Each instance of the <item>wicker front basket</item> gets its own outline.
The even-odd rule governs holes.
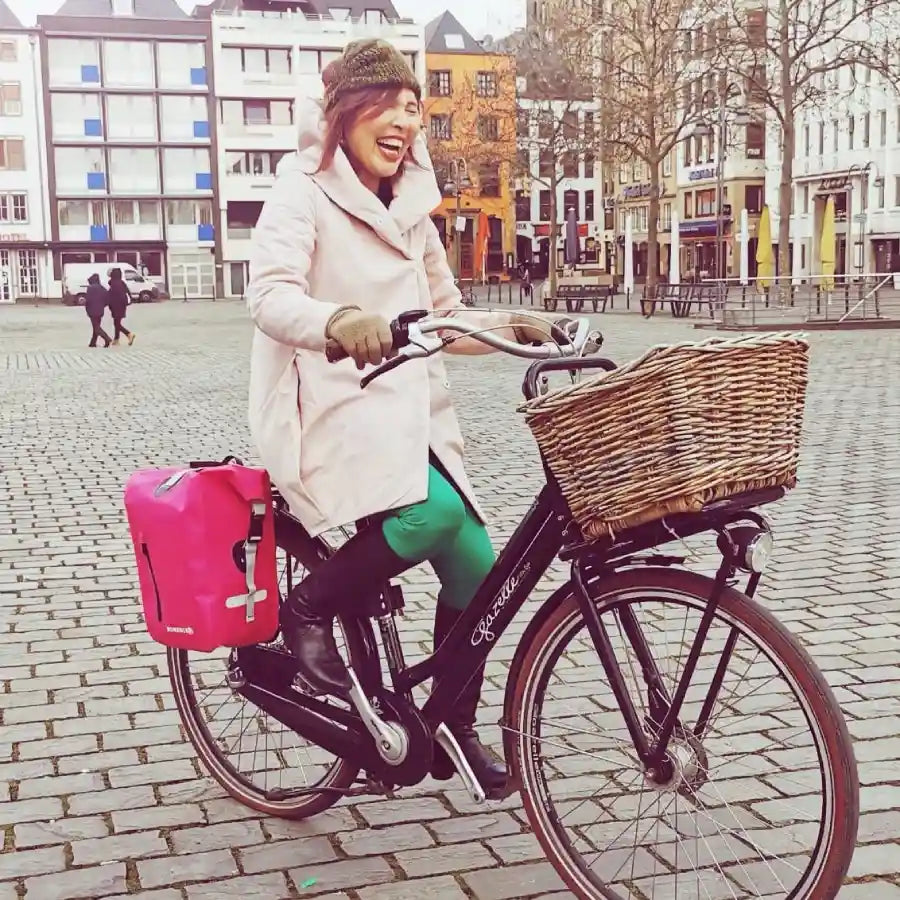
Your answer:
[[[782,333],[657,347],[621,368],[527,402],[520,408],[585,538],[599,538],[679,512],[698,511],[708,502],[767,487],[795,485],[808,372],[809,345],[800,334]]]

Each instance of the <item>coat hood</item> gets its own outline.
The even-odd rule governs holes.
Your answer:
[[[385,220],[383,203],[361,183],[342,149],[338,148],[331,167],[317,173],[323,154],[326,127],[322,100],[306,96],[295,103],[295,119],[298,125],[298,152],[284,158],[278,165],[277,174],[299,170],[310,176],[331,199],[348,213],[368,224],[392,244],[403,243],[400,236],[428,216],[440,205],[442,198],[424,137],[420,134],[414,143],[413,152],[416,163],[407,163],[402,174],[395,184],[395,196],[389,208],[389,219]]]

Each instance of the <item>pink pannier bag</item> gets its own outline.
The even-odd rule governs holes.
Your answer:
[[[146,626],[151,637],[162,645],[201,652],[271,641],[278,629],[279,598],[271,488],[266,470],[235,464],[195,464],[190,468],[145,469],[133,473],[127,482],[124,499],[137,565]]]

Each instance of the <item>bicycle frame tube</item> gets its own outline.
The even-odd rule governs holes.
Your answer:
[[[402,694],[430,678],[435,678],[434,688],[422,711],[429,721],[440,722],[448,716],[472,675],[483,665],[506,629],[524,604],[559,552],[568,518],[560,509],[560,495],[555,487],[547,485],[543,489],[499,556],[496,564],[479,589],[474,599],[441,645],[431,657],[398,673],[395,679],[395,689]]]

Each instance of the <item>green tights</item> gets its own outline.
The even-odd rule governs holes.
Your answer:
[[[399,509],[382,521],[382,530],[386,541],[395,554],[413,565],[429,560],[441,584],[438,603],[460,610],[467,607],[495,563],[495,554],[487,531],[453,485],[434,465],[429,465],[428,498],[423,502]]]

